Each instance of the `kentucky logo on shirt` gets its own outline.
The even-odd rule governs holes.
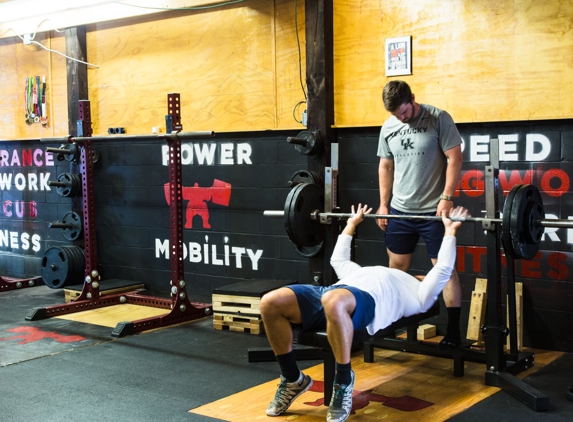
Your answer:
[[[413,149],[414,149],[414,145],[410,138],[406,138],[408,139],[403,139],[401,140],[401,144],[404,150]]]

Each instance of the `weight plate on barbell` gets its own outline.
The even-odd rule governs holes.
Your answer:
[[[541,196],[537,188],[533,185],[522,185],[516,190],[512,201],[509,225],[512,247],[516,255],[517,259],[524,259],[529,260],[534,258],[539,249],[539,245],[544,229],[538,224],[538,220],[544,219],[545,215]]]
[[[518,259],[516,252],[513,248],[513,244],[511,236],[510,224],[511,214],[511,209],[513,204],[513,200],[517,191],[522,185],[515,185],[510,191],[504,203],[503,209],[502,228],[502,241],[505,254],[515,259]]]
[[[324,242],[321,242],[320,244],[311,247],[301,246],[296,245],[295,249],[298,254],[306,258],[310,258],[316,256],[321,250],[323,246]]]
[[[310,216],[313,211],[317,210],[321,211],[324,207],[324,195],[322,187],[316,184],[303,183],[294,187],[289,194],[285,203],[284,222],[288,237],[295,244],[301,247],[311,247],[319,245],[324,239],[325,231],[319,221],[313,220]]]

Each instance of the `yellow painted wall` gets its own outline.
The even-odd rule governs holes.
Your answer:
[[[63,57],[48,52],[35,44],[25,45],[18,37],[0,39],[0,139],[22,139],[46,137],[51,137],[57,134],[68,134],[67,104],[66,61]],[[46,102],[49,120],[46,129],[39,123],[28,125],[25,122],[26,111],[25,102],[25,85],[26,77],[46,76]],[[36,35],[35,40],[50,48],[65,52],[65,38],[56,33],[46,33]]]
[[[294,9],[291,1],[275,1],[258,0],[248,2],[244,5],[211,12],[175,15],[166,19],[135,18],[126,22],[93,25],[87,28],[88,61],[98,65],[99,69],[90,68],[88,72],[89,89],[94,133],[105,133],[108,127],[124,126],[128,133],[150,133],[153,126],[164,127],[167,92],[181,93],[181,116],[184,130],[214,130],[218,131],[278,129],[300,127],[291,116],[295,104],[304,97],[298,78],[298,52],[294,26]],[[300,21],[304,24],[304,16],[301,9]],[[300,30],[304,40],[304,25]]]
[[[542,2],[530,0],[447,0],[441,1],[419,0],[413,1],[391,0],[335,0],[335,121],[337,126],[361,126],[380,125],[388,115],[383,108],[380,91],[388,80],[401,78],[410,84],[418,100],[448,110],[457,122],[482,122],[573,118],[573,0],[550,0]],[[413,55],[413,75],[387,78],[384,69],[384,39],[412,35]]]
[[[386,38],[410,35],[413,41],[413,75],[399,77],[410,83],[418,100],[449,110],[457,122],[483,122],[573,118],[573,0],[537,2],[532,0],[419,0],[406,2],[395,0],[334,0],[335,124],[340,127],[379,126],[388,115],[382,107],[381,89],[389,79],[384,73],[384,43]],[[251,0],[219,9],[191,12],[170,12],[87,25],[88,61],[100,67],[87,70],[94,134],[105,134],[109,127],[124,127],[129,134],[148,134],[155,125],[164,128],[167,92],[180,92],[182,102],[181,113],[184,130],[234,131],[303,128],[293,118],[293,108],[304,96],[299,80],[299,59],[295,29],[293,0]],[[67,135],[66,78],[65,59],[34,46],[24,46],[18,37],[0,39],[0,139],[20,139]],[[24,79],[27,75],[46,74],[49,88],[50,125],[48,129],[24,124]],[[36,35],[36,40],[65,53],[64,37],[55,31]],[[304,76],[304,2],[299,0],[299,32]]]

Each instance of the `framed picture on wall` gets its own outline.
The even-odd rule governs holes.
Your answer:
[[[390,38],[386,39],[385,48],[385,58],[386,76],[411,75],[412,73],[412,36],[403,36],[405,37]]]

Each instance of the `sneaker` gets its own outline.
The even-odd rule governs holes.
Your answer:
[[[334,382],[333,389],[333,393],[328,410],[327,417],[327,422],[342,422],[346,420],[350,414],[352,409],[352,396],[355,380],[355,375],[354,371],[351,371],[351,383],[348,385],[341,385]]]
[[[281,374],[280,381],[274,400],[269,405],[265,413],[269,416],[278,416],[284,413],[290,406],[294,400],[312,387],[313,383],[312,378],[306,375],[301,372],[301,374],[298,381],[292,382],[288,382]]]

